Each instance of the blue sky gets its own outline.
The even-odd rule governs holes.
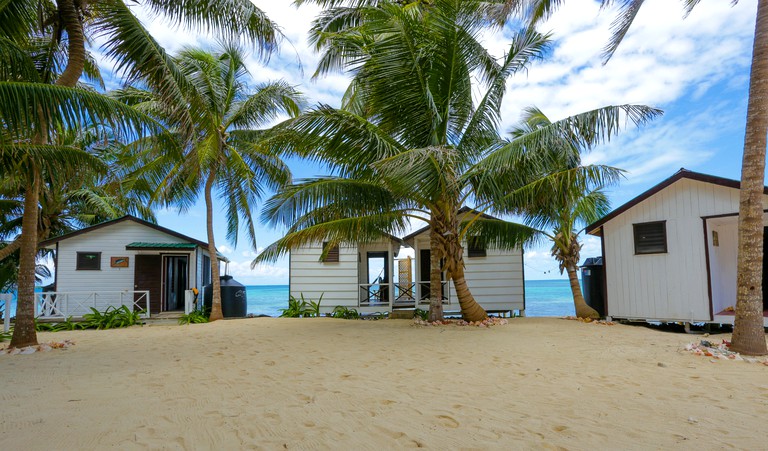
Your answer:
[[[610,190],[611,205],[618,206],[671,175],[681,167],[738,180],[740,171],[756,0],[741,0],[737,5],[721,0],[703,0],[687,18],[683,19],[682,1],[647,0],[621,47],[609,63],[602,66],[600,52],[607,41],[615,11],[601,10],[594,0],[570,0],[539,30],[553,32],[554,48],[548,59],[533,64],[527,72],[510,80],[503,108],[502,132],[518,121],[523,108],[534,105],[542,109],[552,120],[610,104],[639,103],[664,109],[665,115],[639,130],[627,129],[608,144],[594,149],[585,157],[585,161],[612,165],[627,170],[625,181]],[[252,59],[249,65],[254,82],[283,79],[298,86],[313,104],[323,102],[337,107],[348,80],[342,73],[310,81],[318,57],[307,45],[306,32],[319,9],[312,6],[293,7],[290,1],[254,0],[281,27],[285,37],[281,52],[264,64]],[[228,271],[244,284],[288,284],[288,260],[250,270],[250,262],[256,254],[243,235],[236,250],[226,243],[223,216],[215,223],[217,247],[232,260]],[[172,53],[187,45],[209,46],[214,40],[198,31],[170,28],[160,19],[156,20],[134,8],[155,37]],[[185,216],[173,211],[158,211],[159,224],[205,241],[205,215],[202,201]],[[525,249],[526,279],[562,278],[545,245]],[[509,29],[484,35],[485,45],[500,57],[508,44]],[[324,173],[321,168],[296,160],[289,160],[295,179]],[[262,226],[256,230],[260,248],[281,237],[281,231]],[[599,239],[587,236],[582,253],[584,258],[601,254]],[[103,70],[108,74],[111,64],[102,60]]]

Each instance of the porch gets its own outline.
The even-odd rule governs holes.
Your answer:
[[[80,319],[86,314],[92,313],[92,308],[102,313],[110,307],[116,309],[125,306],[130,310],[140,312],[142,318],[150,318],[150,310],[146,308],[150,303],[150,290],[124,290],[122,291],[84,291],[54,292],[41,292],[35,293],[35,317],[42,320],[66,320],[67,318]],[[190,290],[184,290],[184,313],[187,314],[194,309],[194,293]]]

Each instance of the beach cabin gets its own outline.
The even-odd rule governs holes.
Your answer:
[[[462,243],[464,250],[465,277],[469,288],[476,301],[488,312],[511,312],[516,311],[524,316],[525,302],[523,251],[519,248],[512,251],[485,248],[482,240],[471,237]],[[416,281],[415,293],[420,308],[427,309],[429,304],[431,263],[430,256],[430,227],[426,226],[403,238],[404,243],[415,250]],[[447,280],[443,273],[443,294],[444,310],[448,312],[461,311],[453,282]],[[471,210],[465,207],[460,210],[459,221]],[[488,218],[497,219],[487,215],[483,215]]]
[[[412,287],[403,279],[404,285],[395,282],[400,279],[399,269],[401,264],[397,258],[401,245],[400,239],[390,236],[369,244],[332,246],[328,251],[326,257],[322,259],[323,250],[330,245],[326,242],[316,242],[290,251],[289,262],[290,296],[316,301],[322,296],[321,311],[329,314],[337,305],[355,309],[362,313],[368,313],[390,311],[394,305],[413,305]]]
[[[391,235],[369,244],[332,246],[328,251],[326,258],[322,258],[323,252],[330,244],[326,242],[317,242],[291,250],[289,258],[289,280],[291,296],[317,301],[322,294],[321,313],[330,313],[337,305],[353,309],[361,313],[388,312],[398,308],[416,308],[427,309],[429,305],[430,277],[429,227],[425,227],[401,239]],[[480,240],[471,240],[473,247],[464,243],[465,252],[464,257],[467,283],[476,300],[489,312],[525,312],[525,295],[523,279],[523,253],[520,248],[510,252],[483,248]],[[453,283],[443,282],[444,303],[446,312],[460,312],[458,301]],[[402,246],[412,247],[415,251],[414,258],[401,251]],[[465,215],[469,210],[465,208],[460,212]]]
[[[606,315],[614,319],[693,323],[704,322],[733,324],[736,298],[737,246],[737,230],[740,182],[681,169],[672,176],[621,206],[586,229],[586,233],[601,237],[604,269],[604,296],[606,304]],[[764,292],[768,283],[764,269]],[[762,202],[768,201],[768,188]],[[764,223],[768,225],[768,216],[764,216]],[[764,309],[768,311],[768,306],[764,301]]]
[[[37,305],[39,317],[48,318],[78,317],[90,312],[90,306],[102,312],[108,307],[126,305],[132,309],[148,309],[150,314],[173,311],[183,311],[185,307],[185,291],[194,287],[198,289],[211,282],[211,260],[206,243],[129,215],[41,242],[39,247],[54,250],[55,279],[53,291],[40,293]]]

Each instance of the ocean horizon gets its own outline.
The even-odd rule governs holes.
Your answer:
[[[554,280],[525,280],[526,307],[525,314],[531,317],[564,316],[571,316],[575,314],[569,282],[567,279],[558,279]],[[266,315],[274,317],[279,316],[282,310],[288,307],[289,285],[246,285],[247,305],[247,313],[254,315]],[[10,309],[11,314],[15,317],[15,300],[11,302]],[[326,300],[323,305],[327,306],[330,301]]]

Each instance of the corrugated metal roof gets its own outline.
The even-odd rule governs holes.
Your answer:
[[[198,245],[194,243],[163,243],[141,242],[134,242],[126,245],[126,249],[130,250],[131,249],[195,249]]]

